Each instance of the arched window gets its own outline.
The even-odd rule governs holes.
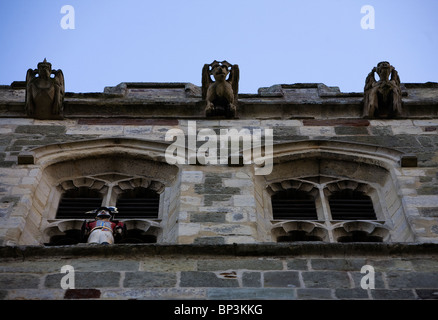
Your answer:
[[[381,220],[377,218],[373,201],[371,195],[377,199],[375,189],[366,183],[324,176],[313,176],[294,180],[286,180],[269,185],[268,190],[271,195],[272,213],[274,223],[273,234],[277,242],[310,241],[349,242],[381,242],[388,237],[388,228],[384,226],[385,218],[380,214]]]
[[[152,243],[157,242],[157,237],[160,230],[159,225],[160,201],[160,195],[165,189],[163,184],[157,181],[137,177],[129,178],[125,175],[113,174],[101,174],[94,176],[83,177],[64,181],[57,187],[64,190],[60,199],[55,219],[62,223],[52,227],[52,234],[46,245],[75,244],[87,240],[80,237],[78,226],[80,220],[92,220],[94,216],[86,213],[102,206],[113,206],[116,201],[117,212],[113,219],[122,221],[127,225],[126,237],[121,240],[122,243]],[[67,225],[65,221],[73,220]],[[59,230],[61,225],[63,230]]]
[[[310,194],[303,191],[299,191],[295,189],[288,189],[276,193],[271,197],[272,205],[273,220],[318,220],[317,215],[314,197]]]
[[[256,208],[258,213],[258,235],[261,241],[282,241],[298,231],[305,231],[306,236],[315,235],[325,242],[364,241],[395,241],[400,242],[413,241],[414,237],[410,223],[407,218],[406,208],[401,200],[397,178],[399,174],[400,161],[403,153],[397,150],[373,145],[340,141],[314,139],[274,144],[272,160],[273,166],[271,173],[255,177]],[[287,211],[292,212],[290,205],[300,199],[308,200],[314,198],[317,220],[309,219],[304,215],[287,215],[278,208],[289,207]],[[299,198],[296,192],[288,191],[290,188],[300,192]]]
[[[38,182],[34,187],[36,191],[25,211],[29,218],[23,226],[19,226],[9,240],[21,244],[28,244],[71,243],[70,235],[79,232],[84,221],[94,219],[94,215],[85,215],[86,212],[102,206],[116,206],[118,202],[124,212],[128,200],[128,207],[134,207],[133,200],[141,202],[142,212],[130,211],[124,216],[122,210],[115,214],[115,219],[124,222],[128,230],[140,235],[130,238],[138,242],[176,242],[178,232],[174,232],[177,221],[178,207],[176,203],[178,198],[179,168],[164,161],[164,157],[168,144],[128,138],[106,138],[93,140],[83,140],[39,147],[31,150],[38,170]],[[143,201],[148,199],[148,205]]]
[[[121,214],[122,213],[124,218],[139,218],[158,219],[159,209],[160,196],[157,192],[150,189],[141,187],[138,187],[133,189],[127,190],[118,196],[116,206]]]
[[[56,219],[69,219],[90,218],[86,214],[86,212],[97,208],[102,205],[102,196],[97,190],[86,187],[80,187],[78,188],[70,189],[63,193],[61,197],[56,215]]]
[[[329,197],[329,201],[331,216],[333,220],[377,220],[376,214],[374,210],[373,203],[370,197],[362,192],[355,191],[350,189],[346,189],[341,191],[340,191],[333,194]]]

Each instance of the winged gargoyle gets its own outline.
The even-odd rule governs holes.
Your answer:
[[[364,95],[364,103],[363,116],[366,117],[389,118],[393,118],[401,115],[402,111],[402,96],[400,84],[400,79],[396,70],[388,61],[382,61],[375,67],[372,70],[368,75],[365,82]],[[379,76],[379,81],[374,80],[376,71]]]
[[[43,62],[38,63],[37,69],[28,69],[26,76],[26,111],[29,116],[34,118],[43,120],[58,119],[62,119],[63,103],[65,90],[64,77],[62,70],[52,70],[52,65],[45,58]],[[52,79],[51,75],[55,75]]]
[[[202,97],[206,102],[206,107],[205,111],[207,117],[214,116],[224,116],[227,118],[234,118],[237,113],[238,87],[239,77],[239,68],[237,64],[232,65],[226,61],[219,62],[215,60],[210,64],[205,64],[202,70]],[[215,81],[212,80],[211,76],[214,76]]]

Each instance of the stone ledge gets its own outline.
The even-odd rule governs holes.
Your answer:
[[[121,244],[108,246],[102,245],[92,245],[82,244],[71,246],[46,247],[42,246],[0,246],[0,259],[29,259],[51,257],[55,257],[116,256],[129,257],[178,255],[189,256],[198,256],[202,255],[211,256],[291,256],[296,257],[305,256],[330,257],[339,256],[343,257],[362,256],[425,256],[429,257],[438,256],[438,243],[321,243],[309,243],[300,242],[292,244],[265,243],[261,244],[229,244],[219,245],[197,244],[180,245],[162,244]]]

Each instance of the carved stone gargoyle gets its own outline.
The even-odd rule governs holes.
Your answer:
[[[394,118],[401,115],[402,111],[402,96],[400,84],[400,79],[396,70],[388,61],[383,61],[378,63],[377,67],[374,67],[367,77],[365,82],[364,93],[364,102],[363,115],[364,117],[387,118]],[[376,81],[375,76],[376,71],[379,76],[379,81]]]
[[[227,118],[232,118],[236,117],[237,111],[238,90],[239,74],[239,68],[237,64],[232,65],[226,61],[219,62],[215,60],[210,64],[205,64],[202,70],[202,97],[206,102],[205,112],[207,117],[216,116],[224,116]],[[214,76],[215,81],[212,80],[211,76]]]
[[[37,69],[28,69],[26,76],[26,109],[27,115],[36,119],[47,120],[62,119],[63,104],[65,89],[64,78],[62,70],[52,70],[52,66],[45,58],[43,62],[38,63]],[[50,77],[53,73],[54,77]]]

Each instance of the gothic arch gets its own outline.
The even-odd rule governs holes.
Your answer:
[[[397,150],[376,146],[346,142],[322,140],[310,140],[273,145],[273,169],[270,175],[262,176],[255,176],[256,189],[262,201],[258,201],[261,224],[259,235],[268,234],[264,241],[272,241],[279,236],[283,236],[294,227],[302,231],[318,232],[318,237],[325,241],[337,241],[333,237],[347,236],[354,226],[382,236],[385,241],[412,241],[413,235],[409,223],[405,214],[402,202],[397,192],[398,188],[397,174],[400,167],[400,160],[402,153]],[[316,188],[320,194],[316,199],[320,211],[329,212],[329,208],[320,208],[327,205],[321,200],[336,190],[348,188],[363,192],[371,197],[377,212],[379,223],[371,222],[360,225],[360,223],[338,222],[336,226],[327,225],[326,229],[334,230],[329,237],[321,231],[322,226],[321,222],[279,222],[273,220],[271,202],[271,196],[277,192],[288,188],[309,189],[316,195]],[[331,218],[326,215],[326,220]],[[313,188],[308,186],[313,184]],[[271,230],[271,239],[269,236]]]
[[[176,219],[170,219],[170,215],[176,214],[177,206],[170,206],[171,202],[177,201],[178,195],[175,186],[178,181],[179,167],[167,164],[164,155],[168,144],[144,140],[117,138],[107,138],[105,139],[87,140],[50,145],[36,148],[30,151],[33,158],[33,166],[39,169],[38,181],[26,210],[21,211],[23,224],[16,228],[10,235],[8,240],[20,244],[39,244],[47,242],[50,236],[62,233],[68,227],[77,227],[77,221],[56,221],[55,216],[58,203],[63,192],[72,188],[86,186],[106,194],[103,198],[106,205],[112,205],[118,195],[128,188],[142,187],[151,189],[160,194],[160,217],[154,221],[129,221],[128,225],[142,226],[148,229],[163,241],[172,241],[169,234],[162,232],[173,227],[165,224],[169,221],[176,221]]]

